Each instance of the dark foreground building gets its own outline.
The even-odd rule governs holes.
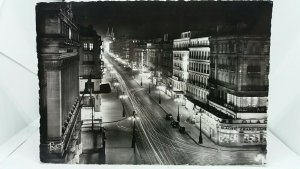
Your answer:
[[[85,96],[84,101],[84,106],[93,107],[95,107],[94,108],[96,112],[100,112],[100,87],[102,75],[101,62],[100,56],[101,52],[101,48],[100,47],[102,43],[101,38],[93,28],[92,26],[87,26],[89,27],[81,27],[80,30],[80,40],[81,46],[79,50],[80,61],[79,62],[80,89],[80,94],[83,94],[85,88],[89,89],[88,90],[88,95]],[[88,83],[89,78],[91,81],[91,83]],[[91,102],[88,101],[91,99]]]
[[[81,150],[80,130],[81,128],[80,116],[79,83],[78,79],[79,75],[79,57],[78,53],[79,45],[79,40],[78,27],[74,24],[71,4],[63,3],[54,3],[48,4],[42,3],[37,5],[36,9],[37,23],[37,41],[39,77],[40,115],[41,113],[40,126],[40,158],[42,162],[71,163],[78,163]]]

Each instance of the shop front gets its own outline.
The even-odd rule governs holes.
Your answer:
[[[266,126],[244,126],[240,126],[232,124],[231,126],[225,125],[224,127],[221,122],[219,129],[219,144],[225,146],[242,146],[261,145],[266,145]]]

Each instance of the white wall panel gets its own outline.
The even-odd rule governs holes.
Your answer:
[[[36,0],[0,0],[0,78],[0,145],[7,140],[20,131],[39,117],[38,90],[38,84],[37,69],[36,41],[35,8]],[[33,74],[21,67],[21,66],[10,60],[7,57],[11,58],[35,73]],[[2,55],[3,52],[6,56]]]

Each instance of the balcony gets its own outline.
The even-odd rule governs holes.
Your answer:
[[[183,46],[181,47],[173,47],[173,50],[180,51],[188,51],[190,49],[188,47],[190,46]]]
[[[62,147],[64,151],[66,151],[70,142],[72,138],[72,137],[76,131],[77,125],[80,124],[78,125],[82,124],[77,120],[79,120],[79,116],[81,108],[80,105],[80,100],[77,98],[71,110],[67,115],[67,117],[63,124],[64,124],[62,130]]]
[[[174,69],[182,71],[184,70],[179,66],[173,66]]]
[[[173,56],[173,59],[176,60],[180,60],[181,62],[182,58],[181,56]]]
[[[189,44],[189,47],[209,47],[209,43],[196,43],[194,44]]]
[[[175,75],[173,75],[172,78],[173,79],[177,81],[184,81],[183,78],[179,77]]]
[[[260,107],[238,107],[230,103],[227,103],[226,101],[219,99],[215,98],[210,95],[207,96],[208,100],[209,100],[220,105],[229,109],[237,113],[240,112],[245,112],[262,113],[266,113],[267,109],[267,107],[266,106]]]
[[[204,89],[209,89],[209,86],[203,83],[197,82],[198,81],[188,80],[188,83],[196,86]]]

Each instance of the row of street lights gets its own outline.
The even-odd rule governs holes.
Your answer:
[[[135,112],[133,112],[133,135],[132,144],[132,148],[134,148],[135,144],[135,139],[136,141],[135,134]],[[202,132],[202,119],[201,117],[202,115],[199,111],[200,115],[200,125],[199,129],[200,133],[199,135],[199,139],[198,143],[201,144],[203,143]],[[180,102],[181,102],[180,98],[177,98],[173,100],[178,103],[177,106],[178,107],[177,118],[178,124],[180,121]],[[124,95],[124,91],[122,97],[120,95],[121,102],[123,109],[123,111],[122,116],[125,117],[126,115],[124,114],[126,114],[123,102]],[[161,86],[158,86],[159,92],[158,102],[160,105],[162,101],[161,96],[161,90],[162,90]],[[149,81],[148,91],[149,95],[151,92],[151,88],[150,83]],[[119,83],[115,83],[115,84],[117,88],[117,98],[119,94],[118,89]],[[140,86],[143,86],[143,78],[141,75]],[[195,114],[198,115],[198,113]]]
[[[116,82],[113,84],[116,89],[117,93],[117,98],[121,98],[120,99],[122,106],[123,111],[122,112],[122,117],[126,117],[126,112],[124,104],[124,99],[128,97],[129,96],[124,94],[126,93],[122,92],[122,95],[119,96],[119,89],[120,83],[118,82]],[[132,142],[131,147],[135,149],[136,139],[136,135],[135,131],[136,126],[135,122],[136,118],[136,114],[134,110],[131,118],[130,116],[130,119],[133,119],[133,123],[132,138]],[[115,71],[111,71],[111,73],[116,73]],[[141,87],[142,85],[142,79],[141,81]],[[150,85],[149,87],[149,93],[150,91]]]

